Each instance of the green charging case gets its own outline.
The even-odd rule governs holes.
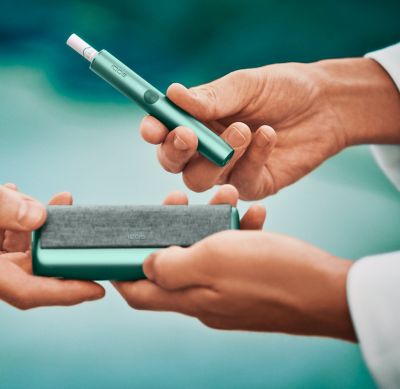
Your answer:
[[[33,272],[37,275],[86,280],[135,280],[145,278],[142,268],[143,261],[154,251],[174,245],[187,247],[212,234],[229,229],[239,229],[240,221],[237,209],[228,205],[194,205],[190,206],[169,205],[165,206],[49,206],[47,220],[43,227],[33,232],[32,249]]]

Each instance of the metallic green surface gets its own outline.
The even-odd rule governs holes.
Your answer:
[[[34,274],[44,276],[91,280],[135,280],[145,278],[142,267],[144,260],[153,252],[159,250],[159,248],[131,248],[87,249],[83,248],[69,249],[42,249],[40,243],[41,229],[33,232],[32,245],[32,264]],[[238,210],[232,207],[231,218],[231,229],[240,229],[240,220]]]
[[[137,103],[144,110],[158,119],[165,124],[168,129],[172,130],[179,126],[185,126],[191,128],[196,134],[198,138],[198,151],[213,163],[219,166],[224,166],[230,159],[234,152],[230,146],[216,134],[173,103],[163,94],[108,52],[103,49],[94,59],[89,68],[119,91]]]

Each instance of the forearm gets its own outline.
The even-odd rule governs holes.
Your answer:
[[[343,59],[322,61],[312,64],[318,71],[323,95],[337,116],[338,124],[337,131],[341,131],[346,146],[361,144],[400,144],[400,94],[395,84],[388,73],[374,60],[366,58]]]

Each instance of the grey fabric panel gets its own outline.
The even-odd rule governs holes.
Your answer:
[[[173,245],[189,246],[209,235],[222,230],[230,229],[231,221],[231,205],[203,205],[181,206],[168,206],[48,206],[48,217],[41,233],[41,248],[89,248],[166,247]]]

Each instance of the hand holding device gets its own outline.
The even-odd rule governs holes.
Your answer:
[[[33,271],[37,275],[90,280],[133,280],[143,278],[142,263],[147,256],[160,248],[176,245],[187,247],[208,236],[220,231],[239,228],[239,217],[236,209],[227,204],[215,205],[137,206],[130,205],[104,206],[64,206],[48,207],[47,211],[48,217],[43,227],[34,232],[32,248]]]
[[[31,258],[31,231],[44,223],[46,216],[46,210],[40,203],[31,197],[18,192],[16,185],[8,184],[0,187],[0,299],[20,309],[28,309],[41,306],[60,305],[72,305],[101,298],[104,294],[104,290],[100,285],[90,282],[53,279],[42,277],[33,276]],[[70,194],[62,193],[53,197],[50,203],[54,205],[63,204],[71,204],[72,200]]]
[[[234,151],[227,143],[216,134],[194,118],[189,114],[178,107],[163,94],[116,58],[104,49],[98,52],[75,34],[72,34],[67,41],[67,44],[90,62],[90,69],[110,84],[119,91],[138,104],[144,110],[163,122],[170,131],[180,126],[186,126],[192,128],[196,135],[197,139],[197,148],[200,154],[201,154],[217,166],[225,166],[233,155]]]
[[[287,236],[259,231],[222,231],[187,248],[173,247],[161,250],[148,258],[144,264],[144,271],[148,279],[132,283],[126,281],[114,285],[132,308],[148,310],[171,311],[195,317],[209,327],[217,329],[280,332],[301,335],[326,336],[355,341],[356,339],[346,299],[346,280],[351,261],[338,258],[306,243]]]
[[[179,84],[172,84],[167,91],[168,98],[216,131],[225,139],[238,138],[233,157],[229,165],[220,169],[196,155],[196,144],[190,128],[182,127],[169,133],[161,121],[151,116],[144,118],[140,128],[143,138],[150,143],[158,145],[158,157],[161,164],[167,171],[177,173],[182,172],[185,184],[194,191],[204,191],[217,184],[229,183],[238,188],[241,199],[250,200],[263,198],[298,180],[330,157],[348,146],[363,143],[400,143],[400,107],[397,88],[386,72],[373,60],[365,58],[330,60],[307,64],[296,63],[276,64],[254,69],[238,70],[210,83],[188,89]]]

